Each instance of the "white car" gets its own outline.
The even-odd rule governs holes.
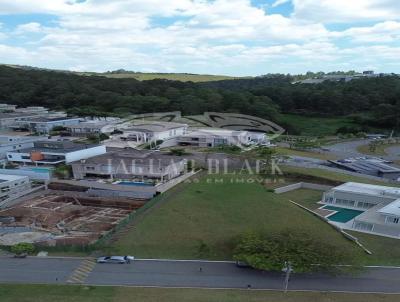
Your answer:
[[[134,258],[133,256],[103,256],[105,257],[100,257],[97,259],[97,263],[109,263],[124,264],[128,264],[135,259]]]

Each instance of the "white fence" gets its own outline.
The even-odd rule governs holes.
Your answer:
[[[288,192],[299,189],[309,189],[321,191],[325,191],[329,190],[333,188],[333,186],[324,185],[318,184],[309,183],[305,182],[300,182],[298,183],[297,183],[278,188],[277,188],[273,191],[278,194],[280,194]]]

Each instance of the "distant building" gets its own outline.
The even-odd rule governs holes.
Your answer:
[[[31,188],[31,184],[28,177],[24,176],[8,175],[4,174],[0,174],[0,207],[4,206],[7,202],[11,200],[19,197],[27,193]]]
[[[252,140],[252,135],[247,131],[233,130],[223,129],[205,128],[201,128],[188,133],[182,136],[178,137],[177,141],[179,145],[183,146],[188,145],[188,146],[205,147],[215,147],[223,145],[230,145],[249,144]],[[261,139],[261,136],[266,137],[262,133],[257,139],[257,135],[253,133],[253,139],[256,140]]]
[[[36,118],[37,116],[36,114],[28,113],[18,113],[14,112],[8,113],[1,113],[0,111],[0,129],[7,129],[17,124],[17,123],[25,121],[32,118]]]
[[[73,174],[75,179],[88,179],[92,178],[97,179],[102,178],[118,180],[127,180],[143,182],[147,180],[152,180],[162,182],[175,178],[183,173],[186,161],[183,158],[156,151],[139,150],[131,149],[120,149],[122,150],[108,152],[105,154],[89,158],[85,160],[77,161],[72,163]]]
[[[79,160],[88,158],[106,153],[106,147],[101,145],[94,145],[78,144],[68,141],[42,141],[34,142],[34,147],[15,151],[7,152],[7,161],[26,164],[37,164],[56,165],[62,163],[70,163]]]
[[[66,127],[72,125],[76,125],[80,123],[81,119],[79,118],[59,118],[37,117],[25,119],[18,121],[9,128],[16,130],[26,130],[34,133],[43,134],[48,134],[52,131],[54,127]]]
[[[147,122],[136,124],[126,129],[122,129],[124,133],[121,137],[122,140],[138,142],[139,143],[144,143],[152,141],[163,140],[163,141],[171,139],[185,134],[187,129],[188,125],[179,123],[165,122],[158,121],[156,122]]]
[[[342,228],[355,230],[385,236],[400,238],[400,188],[365,184],[349,182],[330,190],[323,195],[322,203],[336,207],[340,210],[341,208],[346,209],[360,210],[359,214],[349,221],[340,225]]]
[[[77,137],[93,135],[99,136],[102,132],[100,131],[108,124],[105,122],[101,121],[97,121],[95,122],[82,122],[77,124],[69,125],[65,127],[69,133],[73,136],[79,136]]]
[[[15,112],[17,106],[15,105],[13,105],[1,103],[0,106],[0,112],[4,113],[11,112]]]
[[[358,173],[380,177],[391,180],[400,181],[400,169],[385,163],[381,160],[369,159],[355,159],[333,160],[329,160],[330,163],[336,167],[350,171]]]

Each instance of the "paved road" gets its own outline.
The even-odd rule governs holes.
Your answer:
[[[82,261],[82,259],[64,258],[53,259],[47,258],[32,257],[24,259],[16,259],[9,257],[0,257],[0,282],[41,283],[63,283],[67,281],[69,277]]]
[[[356,140],[344,142],[339,143],[323,147],[328,150],[330,150],[328,152],[340,158],[356,157],[360,157],[365,156],[365,155],[357,151],[357,148],[360,146],[369,144],[370,140],[364,139],[360,140]]]
[[[0,282],[43,283],[62,283],[71,282],[71,276],[84,276],[73,283],[79,283],[95,285],[118,285],[168,287],[232,288],[246,288],[250,284],[253,289],[269,289],[282,290],[284,277],[282,273],[262,272],[246,268],[238,268],[233,263],[221,262],[175,261],[143,260],[136,260],[129,264],[98,264],[88,267],[85,259],[41,258],[14,259],[0,256]],[[342,291],[400,293],[400,268],[369,268],[361,274],[354,276],[350,275],[335,277],[318,274],[293,274],[291,280],[289,289],[296,290]],[[83,275],[80,270],[86,267],[86,271]]]

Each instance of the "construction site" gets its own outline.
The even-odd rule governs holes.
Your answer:
[[[147,200],[143,199],[139,199],[115,197],[111,198],[93,197],[88,196],[84,193],[75,192],[43,191],[42,192],[22,199],[10,207],[0,210],[0,245],[12,245],[21,242],[30,242],[48,246],[69,245],[85,245],[93,243],[103,235],[110,231],[129,215],[144,205]]]

